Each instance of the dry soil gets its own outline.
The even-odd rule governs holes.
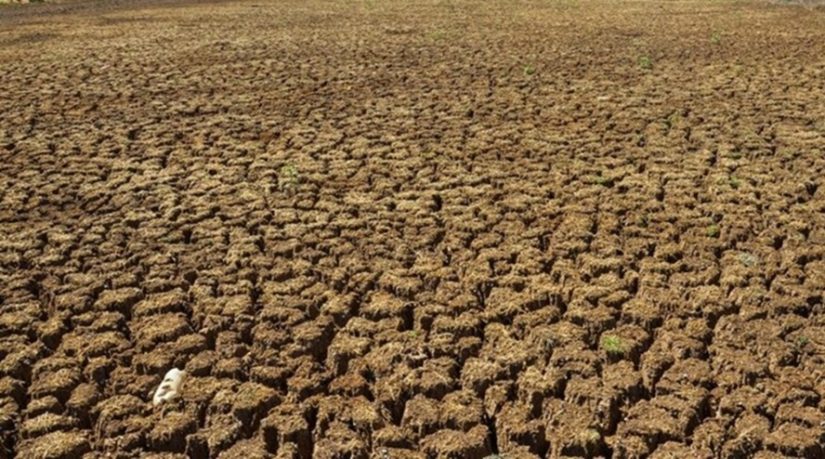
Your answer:
[[[825,9],[751,1],[471,0],[242,1],[228,2],[114,1],[0,6],[0,457],[41,458],[155,457],[404,458],[561,457],[668,458],[825,457]],[[148,401],[166,371],[174,366],[189,372],[181,401],[153,409]]]

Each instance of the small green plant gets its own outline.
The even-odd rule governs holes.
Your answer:
[[[731,188],[735,189],[735,190],[740,188],[742,184],[741,180],[735,176],[731,176],[728,182],[731,187]]]
[[[288,163],[281,167],[278,178],[278,186],[281,191],[293,192],[300,181],[300,176],[297,168],[293,163]]]
[[[713,32],[710,39],[711,43],[716,44],[720,44],[721,42],[721,34],[718,32]]]
[[[720,229],[718,225],[714,224],[711,225],[706,228],[706,233],[708,237],[716,238],[719,237],[720,233]]]
[[[796,341],[796,347],[800,349],[806,346],[810,341],[808,337],[804,336],[799,336]]]
[[[613,178],[605,175],[601,172],[600,172],[592,178],[592,183],[605,187],[609,187],[613,186],[614,182]]]
[[[625,344],[621,338],[617,336],[613,335],[607,335],[602,337],[600,344],[601,348],[610,355],[621,355],[625,354],[626,350]]]
[[[649,70],[653,68],[653,63],[650,57],[645,55],[644,55],[639,58],[639,67],[645,70]]]
[[[523,72],[525,76],[529,76],[533,75],[536,71],[536,69],[532,66],[530,65],[526,65],[523,70]]]
[[[447,32],[444,30],[441,29],[430,32],[428,35],[431,40],[436,41],[440,41],[444,40],[449,37],[448,36]]]
[[[600,175],[596,177],[595,182],[597,184],[601,186],[608,187],[612,184],[612,182],[610,178]]]

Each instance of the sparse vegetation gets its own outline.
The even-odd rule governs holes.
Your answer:
[[[297,167],[292,163],[288,163],[281,167],[278,177],[278,186],[280,191],[292,192],[296,189],[300,181],[300,176]]]
[[[711,225],[706,228],[706,233],[708,237],[716,238],[719,237],[720,233],[720,229],[718,225],[714,224]]]
[[[446,31],[442,29],[438,29],[430,32],[427,34],[429,39],[433,40],[434,41],[438,41],[445,40],[448,36],[448,35]]]
[[[627,350],[625,344],[621,338],[617,336],[613,335],[606,335],[601,338],[600,346],[607,354],[612,355],[618,355],[616,356],[624,355]]]
[[[609,177],[605,175],[601,172],[598,172],[600,173],[593,178],[593,183],[597,184],[598,185],[606,187],[610,187],[613,186],[613,178]]]
[[[653,63],[650,57],[645,55],[644,55],[639,58],[639,67],[645,70],[649,70],[653,68]]]
[[[721,34],[718,32],[713,32],[710,39],[711,43],[716,44],[720,44],[721,42]]]
[[[536,69],[532,66],[530,65],[526,65],[523,70],[525,76],[531,76],[535,73]]]

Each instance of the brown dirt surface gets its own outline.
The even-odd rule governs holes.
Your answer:
[[[375,458],[669,458],[825,458],[825,10],[781,2],[686,0],[420,0],[182,2],[102,0],[0,8],[0,458],[180,457]],[[153,408],[152,393],[173,366],[188,372],[178,399]]]

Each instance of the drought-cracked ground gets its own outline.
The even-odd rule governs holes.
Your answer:
[[[154,1],[0,6],[0,458],[156,457],[413,458],[653,457],[658,458],[823,458],[825,451],[825,10],[749,1],[426,0],[174,2]],[[153,409],[150,396],[167,369],[187,370],[181,400]]]

